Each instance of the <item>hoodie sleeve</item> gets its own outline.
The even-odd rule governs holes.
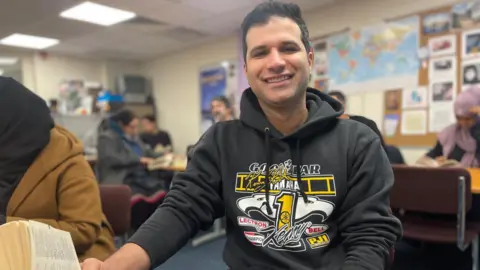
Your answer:
[[[214,220],[224,215],[223,199],[221,195],[221,178],[219,168],[220,159],[215,137],[215,125],[206,132],[189,153],[189,160],[185,172],[176,174],[172,182],[172,186],[164,202],[140,228],[129,241],[142,247],[149,256],[152,267],[158,266],[172,256],[182,247],[201,229],[207,229],[212,226]]]
[[[398,219],[391,215],[389,203],[389,194],[394,182],[394,178],[391,166],[378,138],[368,139],[361,136],[355,143],[355,148],[352,165],[349,174],[347,195],[340,209],[341,213],[339,220],[339,230],[344,240],[343,244],[346,251],[346,258],[342,270],[380,270],[385,269],[390,250],[402,233],[401,225]]]
[[[118,146],[118,141],[111,137],[102,134],[99,137],[97,147],[98,160],[102,163],[102,166],[110,167],[115,168],[129,166],[135,166],[140,164],[140,158],[139,156],[129,152],[127,149]]]

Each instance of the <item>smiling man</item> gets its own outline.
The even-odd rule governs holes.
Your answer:
[[[104,263],[94,260],[85,261],[83,270],[148,269],[161,264],[188,242],[199,230],[208,228],[216,218],[227,215],[227,242],[224,253],[224,260],[231,270],[252,269],[281,269],[376,270],[385,269],[389,250],[401,234],[401,226],[397,219],[389,215],[389,193],[393,183],[392,170],[378,137],[366,126],[350,120],[338,120],[343,111],[340,103],[319,91],[307,87],[313,60],[307,29],[297,5],[277,2],[268,2],[259,5],[246,16],[242,25],[245,70],[251,88],[242,95],[240,119],[215,124],[202,137],[191,152],[187,170],[176,175],[171,189],[165,201],[124,247]]]

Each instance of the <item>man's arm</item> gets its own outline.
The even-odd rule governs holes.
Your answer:
[[[213,224],[214,220],[224,215],[224,207],[221,191],[220,160],[219,151],[215,139],[215,125],[204,134],[190,154],[188,164],[185,172],[179,173],[174,177],[171,188],[164,202],[137,231],[125,246],[105,262],[106,266],[118,270],[125,269],[146,270],[159,265],[173,255],[182,247],[201,229],[207,229]]]
[[[437,141],[434,147],[427,152],[425,156],[430,158],[434,159],[438,157],[443,156],[443,148],[439,141]]]
[[[340,234],[344,238],[343,245],[346,251],[346,258],[342,270],[381,270],[385,268],[390,249],[401,235],[402,231],[400,221],[390,214],[389,195],[394,182],[394,178],[391,166],[378,138],[371,136],[369,140],[365,136],[355,141],[355,151],[348,181],[348,193],[340,209],[341,215],[338,221]]]

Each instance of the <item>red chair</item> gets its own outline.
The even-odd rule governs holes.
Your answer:
[[[137,194],[132,197],[130,201],[131,212],[132,218],[131,222],[131,226],[134,230],[139,228],[155,211],[160,205],[163,201],[167,193],[166,191],[162,190],[148,197],[141,195]]]
[[[125,185],[99,185],[103,212],[113,229],[115,236],[119,237],[125,241],[130,230],[131,220],[131,207],[130,202],[131,196],[131,190],[129,186]]]
[[[398,211],[403,227],[403,237],[423,242],[451,244],[455,244],[462,252],[470,246],[472,247],[472,259],[473,269],[478,269],[478,257],[479,229],[477,224],[468,222],[465,217],[472,205],[471,182],[470,172],[462,168],[431,168],[400,166],[393,166],[395,181],[390,197],[391,208]]]

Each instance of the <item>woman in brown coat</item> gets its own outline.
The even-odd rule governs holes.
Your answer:
[[[113,239],[113,232],[102,211],[98,185],[91,169],[84,157],[81,143],[68,131],[58,126],[54,126],[48,107],[44,101],[15,80],[0,76],[0,215],[6,216],[6,221],[25,220],[35,220],[70,233],[80,261],[86,258],[93,257],[103,260],[115,251]]]

